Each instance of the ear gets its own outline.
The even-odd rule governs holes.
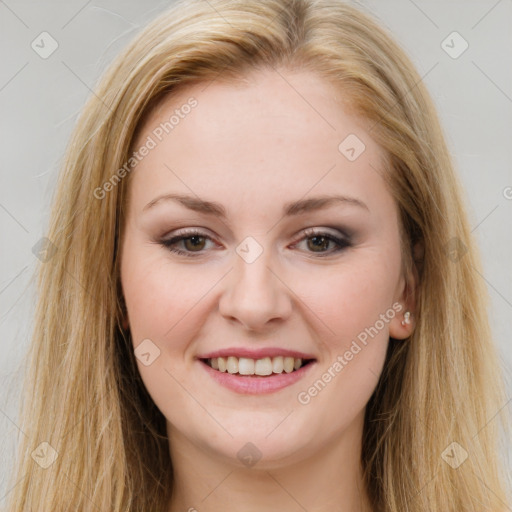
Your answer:
[[[414,330],[416,323],[416,315],[417,291],[419,279],[416,263],[422,259],[423,251],[423,245],[419,241],[414,248],[412,257],[413,257],[412,267],[406,274],[402,274],[395,294],[394,303],[399,303],[402,307],[397,313],[390,323],[389,332],[390,337],[396,339],[403,340],[411,336]],[[406,315],[407,311],[410,314]]]
[[[122,329],[125,331],[129,331],[129,325],[128,314],[125,302],[123,297],[121,301],[121,308],[120,317]]]
[[[125,312],[122,317],[121,324],[124,330],[127,331],[129,328],[129,324],[128,320],[127,315]]]
[[[119,302],[118,300],[119,307],[118,312],[122,329],[125,331],[129,330],[129,325],[128,314],[125,300],[121,287],[119,289]]]

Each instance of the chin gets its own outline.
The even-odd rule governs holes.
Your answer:
[[[292,426],[294,431],[290,431],[290,425],[284,425],[295,416],[293,412],[284,422],[281,414],[277,420],[274,416],[272,421],[268,421],[268,416],[265,421],[258,422],[254,417],[247,421],[236,420],[232,423],[225,422],[224,425],[233,437],[226,435],[204,438],[204,442],[213,455],[222,458],[229,464],[234,464],[241,467],[270,470],[297,462],[315,453],[322,442],[313,432],[309,432],[305,424]]]

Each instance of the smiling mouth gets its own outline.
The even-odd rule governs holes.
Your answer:
[[[257,359],[230,356],[228,357],[220,357],[204,359],[199,359],[204,363],[214,370],[224,373],[234,374],[242,376],[267,376],[278,375],[284,373],[292,373],[305,366],[315,361],[315,359],[305,359],[290,357],[279,356],[275,357],[268,357]]]

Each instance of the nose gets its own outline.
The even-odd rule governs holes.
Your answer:
[[[225,282],[225,289],[219,301],[219,310],[222,316],[232,321],[236,321],[243,325],[247,330],[260,331],[267,329],[272,324],[285,320],[290,316],[292,308],[292,292],[286,285],[282,276],[271,267],[270,251],[265,250],[256,260],[249,263],[237,254],[235,256],[235,267]]]

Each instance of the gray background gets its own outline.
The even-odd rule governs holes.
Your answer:
[[[78,113],[102,72],[124,45],[149,21],[172,2],[166,1],[91,0],[51,1],[0,0],[1,65],[0,70],[0,139],[1,155],[0,220],[2,243],[0,255],[0,320],[2,356],[0,363],[0,508],[5,505],[9,467],[14,456],[16,436],[23,436],[16,424],[24,355],[33,324],[33,272],[37,261],[31,249],[43,235],[47,223],[51,196],[64,150]],[[381,19],[412,58],[437,105],[449,144],[469,201],[471,224],[482,251],[484,266],[482,277],[487,284],[492,302],[490,312],[492,325],[507,378],[508,394],[512,397],[512,346],[510,339],[512,320],[512,0],[427,0],[365,0],[360,4]],[[58,49],[46,59],[41,58],[30,46],[44,30],[58,42]],[[460,39],[443,41],[456,30],[470,46],[457,58],[452,58],[443,48],[447,44],[453,46],[452,53],[462,48]],[[502,406],[512,407],[511,400]]]

